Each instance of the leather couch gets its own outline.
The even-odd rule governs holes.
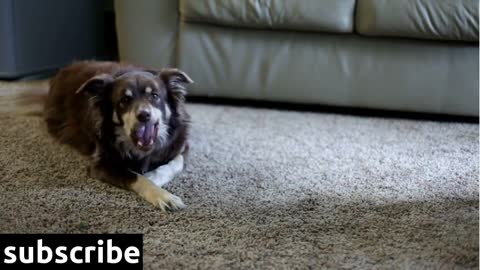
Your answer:
[[[478,0],[187,0],[116,0],[115,7],[120,60],[139,63],[155,68],[175,65],[189,73],[196,83],[191,89],[191,96],[221,97],[368,108],[471,116],[478,116],[479,94],[479,53]]]

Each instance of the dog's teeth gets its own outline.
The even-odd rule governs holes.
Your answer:
[[[143,146],[143,143],[140,141],[137,142],[138,146]]]

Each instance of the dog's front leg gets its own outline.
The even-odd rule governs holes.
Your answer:
[[[161,187],[169,182],[178,174],[183,170],[184,166],[184,159],[182,153],[168,163],[164,165],[160,166],[154,170],[151,171],[144,174],[145,177],[152,180],[153,183],[159,187]]]
[[[91,177],[96,178],[113,185],[122,188],[134,191],[140,196],[155,206],[160,208],[163,211],[180,209],[185,207],[185,205],[180,198],[157,186],[145,176],[124,170],[110,170],[99,165],[95,165],[89,168],[89,173]]]
[[[134,191],[138,194],[143,198],[154,205],[154,206],[158,207],[163,211],[172,210],[176,210],[181,209],[186,207],[181,198],[170,193],[164,189],[155,185],[148,179],[144,176],[140,175],[137,175],[136,180],[130,184],[130,189]]]

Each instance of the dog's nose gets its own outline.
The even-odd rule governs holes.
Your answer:
[[[146,123],[146,122],[150,121],[151,117],[151,116],[150,112],[143,110],[138,113],[137,118],[140,122]]]

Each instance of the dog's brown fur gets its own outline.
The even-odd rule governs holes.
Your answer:
[[[168,69],[157,72],[133,65],[111,62],[86,61],[73,64],[59,71],[57,75],[51,80],[49,93],[45,105],[45,118],[49,133],[60,142],[72,146],[82,154],[92,156],[93,164],[90,168],[90,175],[119,187],[133,190],[152,203],[163,208],[180,208],[183,204],[179,198],[150,183],[142,175],[170,162],[178,156],[187,154],[188,146],[187,141],[189,117],[184,108],[184,98],[185,92],[182,83],[192,83],[191,79],[184,73],[176,69]],[[171,114],[166,124],[167,128],[167,138],[162,143],[158,142],[149,150],[144,152],[132,150],[122,144],[130,143],[119,139],[118,133],[122,131],[119,123],[112,120],[118,114],[116,110],[118,88],[122,88],[126,85],[135,85],[140,88],[145,82],[158,87],[157,92],[160,97],[156,105],[163,110],[167,109]]]

